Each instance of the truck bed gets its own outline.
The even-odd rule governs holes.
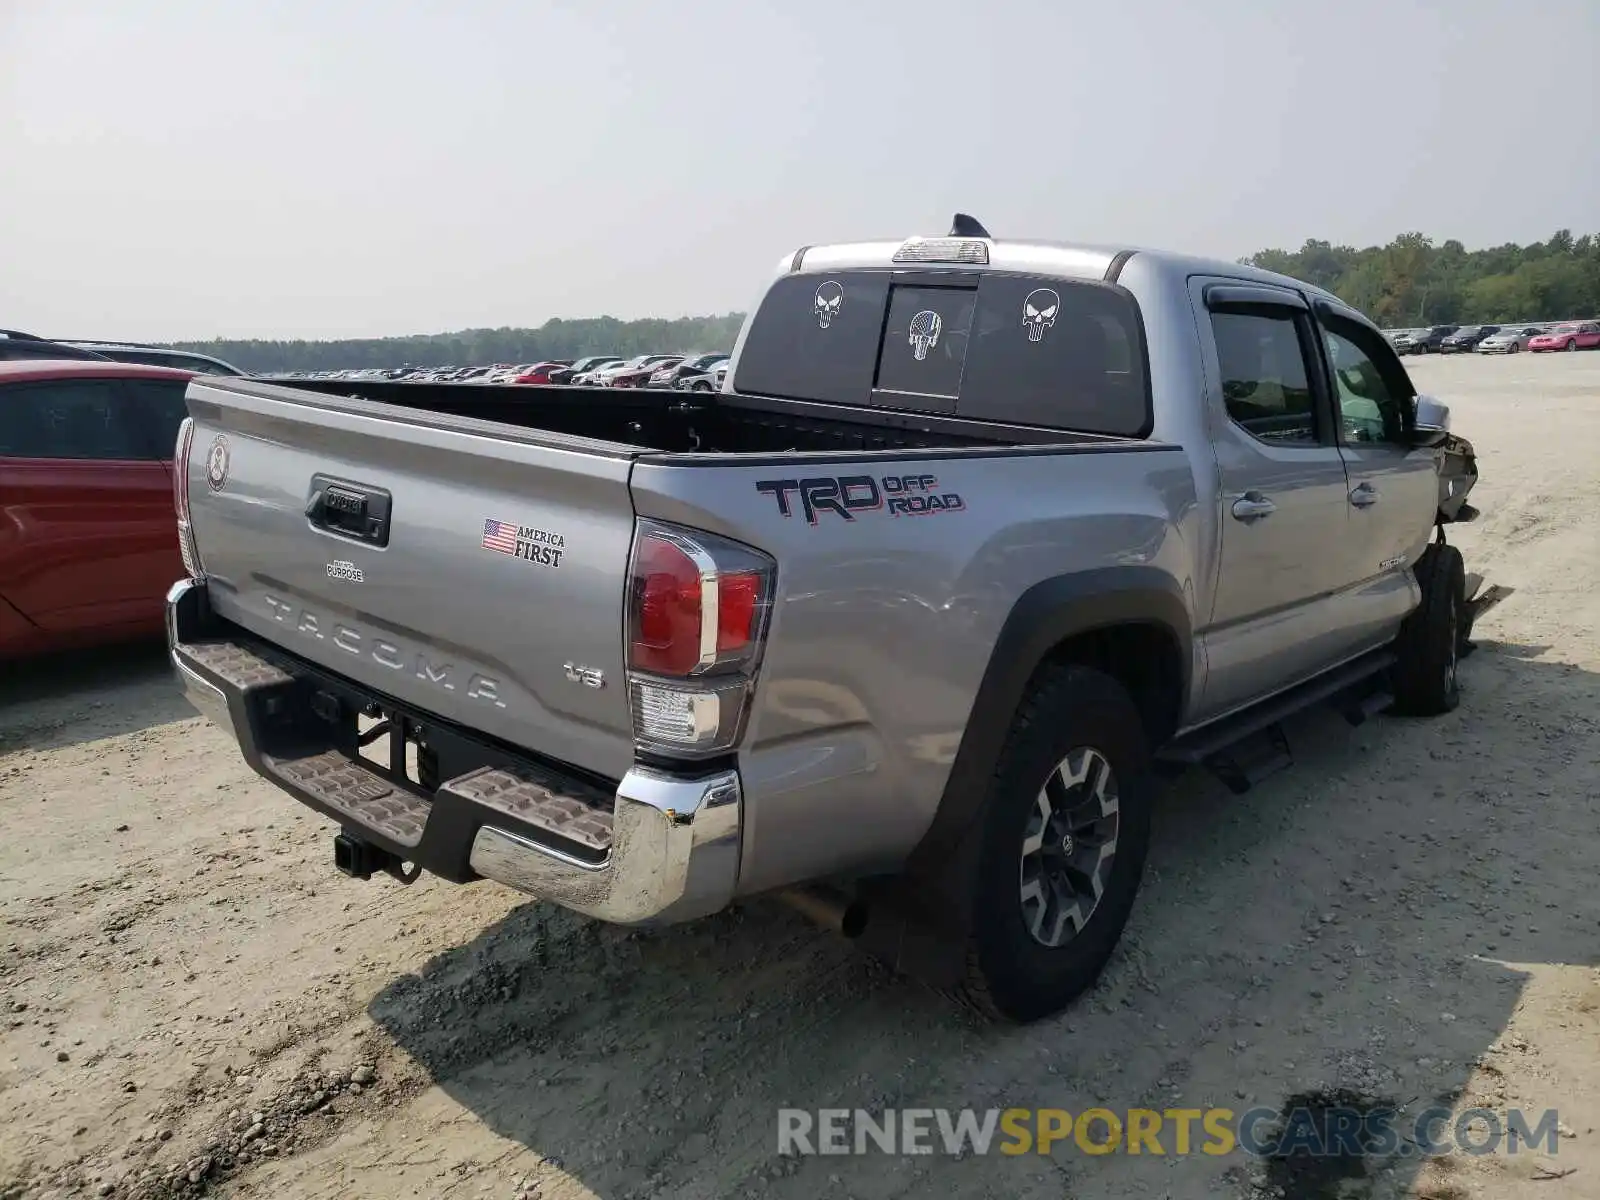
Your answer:
[[[506,426],[566,435],[644,451],[710,454],[861,451],[1115,442],[1117,438],[1036,427],[738,394],[559,386],[440,384],[305,379],[287,386],[247,383],[241,388],[266,395],[280,390],[375,402],[422,412],[490,421]],[[230,380],[223,386],[242,386]]]
[[[799,526],[826,531],[800,491],[801,480],[825,490],[839,468],[859,488],[868,471],[938,500],[965,507],[962,489],[980,486],[971,471],[993,456],[1017,460],[1008,477],[1025,489],[1053,476],[1058,455],[1075,458],[1073,476],[1097,509],[1123,502],[1137,513],[1150,506],[1149,471],[1166,471],[1164,443],[744,395],[520,386],[321,382],[291,388],[260,380],[204,376],[187,386],[191,449],[180,456],[196,558],[214,616],[400,706],[434,714],[504,744],[541,752],[599,779],[619,780],[635,761],[624,636],[630,550],[639,516],[717,533],[770,553],[795,554]],[[989,505],[985,520],[900,522],[893,541],[944,547],[951,532],[984,545],[1000,510]],[[610,686],[572,686],[587,671]]]

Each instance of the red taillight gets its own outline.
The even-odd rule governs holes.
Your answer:
[[[752,665],[763,634],[773,576],[771,560],[756,551],[712,535],[641,521],[629,581],[628,645],[630,670],[677,678],[708,673],[724,673]]]
[[[746,653],[751,647],[757,634],[764,589],[764,577],[755,571],[719,574],[717,581],[718,598],[716,648],[719,656]]]
[[[701,663],[703,615],[701,570],[689,553],[677,543],[655,536],[643,536],[640,543],[630,587],[633,606],[633,627],[630,637],[630,664],[634,669],[675,676],[688,676]]]
[[[637,746],[654,753],[693,758],[724,752],[738,743],[753,690],[773,594],[774,564],[771,557],[722,537],[640,519],[628,581],[627,606],[628,690]]]

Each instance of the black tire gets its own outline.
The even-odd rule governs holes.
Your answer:
[[[1460,552],[1450,545],[1435,543],[1429,546],[1415,569],[1423,592],[1419,607],[1406,618],[1396,641],[1398,660],[1394,671],[1395,711],[1406,716],[1434,716],[1453,711],[1461,699],[1457,674],[1461,650],[1463,625],[1465,621],[1464,564]]]
[[[1510,354],[1515,354],[1519,352],[1520,348],[1518,344],[1514,341],[1508,346],[1507,353]]]
[[[1577,344],[1575,339],[1571,339],[1569,338],[1565,345],[1565,351],[1570,352],[1575,352],[1577,349]]]
[[[956,992],[958,999],[988,1018],[1025,1024],[1058,1012],[1093,983],[1114,950],[1129,917],[1139,887],[1149,843],[1154,783],[1150,751],[1139,713],[1125,689],[1111,677],[1089,668],[1070,664],[1053,670],[1033,688],[1019,710],[991,781],[983,816],[972,898],[973,930],[967,946],[965,979]],[[1080,928],[1056,945],[1046,945],[1032,929],[1044,924],[1045,900],[1035,900],[1031,919],[1025,897],[1030,870],[1023,846],[1032,825],[1041,822],[1040,795],[1065,796],[1060,815],[1070,825],[1071,796],[1103,813],[1106,806],[1094,787],[1048,788],[1058,770],[1077,755],[1096,753],[1107,767],[1115,788],[1114,854],[1103,853],[1105,816],[1098,817],[1100,843],[1090,825],[1081,827],[1076,847],[1070,834],[1051,843],[1048,850],[1061,856],[1051,874],[1058,880],[1073,874],[1077,863],[1093,861],[1101,887]],[[1051,823],[1043,820],[1035,840],[1050,837]],[[1058,935],[1066,924],[1059,918],[1049,924]]]

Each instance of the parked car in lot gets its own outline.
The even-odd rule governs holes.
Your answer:
[[[76,341],[71,344],[116,361],[166,367],[199,373],[232,376],[244,376],[250,374],[214,356],[188,351],[130,343]]]
[[[1401,335],[1391,343],[1398,354],[1418,354],[1437,353],[1444,339],[1459,329],[1459,325],[1445,324],[1408,332]]]
[[[1137,894],[1155,813],[1156,764],[1205,764],[1238,790],[1289,760],[1280,720],[1330,698],[1355,723],[1388,707],[1428,716],[1458,705],[1457,658],[1483,606],[1445,527],[1469,517],[1477,461],[1441,403],[1421,397],[1378,328],[1324,290],[1231,261],[992,239],[967,217],[946,236],[788,252],[737,338],[729,389],[714,407],[676,403],[673,395],[597,388],[563,404],[514,406],[466,388],[305,382],[290,388],[203,376],[191,383],[179,472],[190,575],[170,592],[172,656],[194,702],[234,737],[254,771],[339,826],[333,861],[348,875],[490,879],[620,925],[680,922],[771,892],[990,1015],[1023,1022],[1057,1011],[1092,983],[1116,946]]]
[[[668,388],[677,387],[680,381],[688,377],[703,375],[710,371],[718,362],[726,360],[727,355],[722,353],[689,355],[676,363],[666,362],[659,364],[649,377],[647,386],[654,388]]]
[[[668,355],[666,356],[649,356],[647,361],[636,367],[620,371],[611,372],[606,382],[609,386],[621,388],[642,388],[647,386],[658,371],[676,366],[682,360],[680,356]]]
[[[702,392],[721,392],[730,361],[725,356],[711,365],[707,370],[680,376],[674,385],[679,389]]]
[[[1475,353],[1488,354],[1515,354],[1528,348],[1530,340],[1542,332],[1542,328],[1538,326],[1521,326],[1501,329],[1478,342],[1474,349]]]
[[[1439,344],[1439,352],[1445,354],[1471,352],[1482,340],[1500,331],[1499,325],[1466,326],[1442,338]]]
[[[70,344],[57,342],[24,332],[11,330],[0,330],[0,361],[82,360],[87,361],[111,361],[105,356]]]
[[[623,362],[611,364],[589,373],[583,380],[596,386],[612,386],[618,376],[626,374],[631,375],[642,371],[645,378],[659,364],[669,359],[676,360],[679,356],[667,354],[641,354]]]
[[[1571,322],[1558,325],[1546,332],[1536,335],[1529,340],[1528,349],[1535,352],[1558,351],[1573,351],[1600,347],[1600,322]]]
[[[185,414],[184,391],[191,372],[96,360],[0,361],[0,658],[160,633],[166,588],[183,570],[176,533],[171,465],[177,432]]]
[[[550,372],[549,383],[562,385],[574,383],[578,377],[599,369],[622,361],[619,357],[611,355],[596,355],[577,359],[568,367]]]
[[[539,385],[551,383],[553,373],[569,369],[573,364],[568,360],[545,360],[526,366],[509,381],[516,384]]]

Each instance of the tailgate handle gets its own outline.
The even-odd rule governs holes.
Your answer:
[[[305,515],[312,526],[330,533],[380,547],[388,545],[392,496],[384,489],[318,474],[313,476]]]

